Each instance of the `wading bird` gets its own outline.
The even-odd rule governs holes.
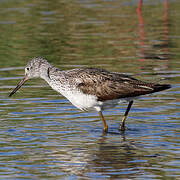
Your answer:
[[[95,68],[82,68],[63,71],[51,65],[45,58],[35,57],[26,65],[25,70],[25,74],[24,78],[20,81],[15,89],[11,92],[9,96],[11,96],[28,80],[32,78],[41,78],[45,80],[52,88],[61,94],[65,97],[75,106],[81,110],[85,111],[92,110],[96,110],[99,114],[100,118],[103,123],[104,131],[107,132],[108,130],[108,126],[103,116],[102,112],[104,109],[111,108],[115,106],[119,103],[124,100],[128,102],[128,106],[123,117],[121,125],[119,130],[125,131],[125,121],[127,117],[134,100],[138,98],[139,96],[149,94],[160,91],[168,89],[171,87],[169,84],[161,84],[149,83],[138,80],[127,75],[122,74],[115,72],[110,72],[106,70]]]

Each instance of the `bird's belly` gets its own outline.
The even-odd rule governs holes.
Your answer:
[[[121,103],[130,101],[137,98],[127,98],[111,100],[103,101],[98,101],[96,96],[92,95],[90,95],[84,94],[78,91],[70,92],[65,91],[67,92],[63,93],[62,93],[72,104],[81,110],[86,111],[93,111],[93,110],[97,111],[101,111],[107,109],[112,108]]]
[[[61,88],[62,89],[54,89],[59,92],[70,101],[73,105],[81,110],[86,111],[92,110],[96,110],[96,106],[98,106],[98,104],[97,97],[93,95],[91,95],[85,94],[81,92],[76,89],[64,88],[65,89]]]
[[[87,111],[90,110],[94,110],[97,108],[94,108],[98,105],[97,98],[95,96],[91,95],[87,95],[80,92],[71,92],[63,95],[75,106],[81,110]]]

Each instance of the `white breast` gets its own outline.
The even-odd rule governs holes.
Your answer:
[[[98,102],[96,96],[92,95],[88,95],[84,94],[77,89],[77,88],[70,86],[67,85],[65,86],[61,84],[60,86],[50,82],[49,85],[55,90],[60,93],[65,97],[75,106],[81,110],[97,110],[96,107],[97,105],[98,107]]]

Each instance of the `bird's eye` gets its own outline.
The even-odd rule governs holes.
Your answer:
[[[28,67],[25,69],[28,71],[31,69]]]

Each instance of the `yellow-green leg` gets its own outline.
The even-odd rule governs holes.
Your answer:
[[[121,131],[125,131],[125,122],[127,118],[129,112],[133,103],[133,101],[130,101],[124,115],[120,126],[119,128]]]
[[[104,132],[108,132],[108,125],[107,125],[105,120],[101,111],[99,111],[99,115],[101,120],[102,120],[104,128],[103,127]]]

